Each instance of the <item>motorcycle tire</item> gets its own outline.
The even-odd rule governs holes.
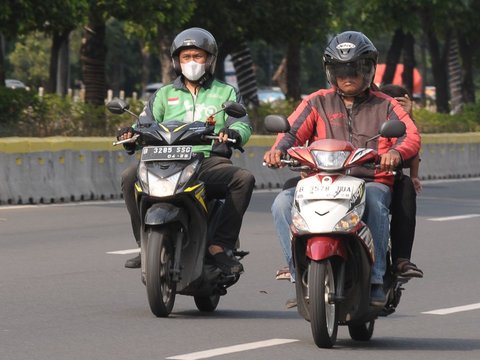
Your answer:
[[[218,294],[212,294],[214,295],[206,296],[194,296],[194,300],[198,310],[202,312],[212,312],[216,309],[220,299],[220,295]]]
[[[318,261],[311,261],[309,267],[309,274],[308,278],[309,288],[310,319],[312,334],[316,345],[321,348],[329,348],[333,347],[336,341],[338,326],[338,309],[335,303],[329,301],[330,297],[334,295],[335,285],[334,273],[331,262],[328,258],[327,260]]]
[[[363,324],[355,325],[348,325],[348,327],[349,333],[352,339],[358,341],[366,341],[370,340],[373,334],[374,328],[375,320],[372,320],[368,322]]]
[[[149,303],[152,313],[158,317],[167,317],[171,312],[174,305],[176,293],[176,282],[173,281],[171,270],[173,266],[174,256],[174,247],[168,235],[168,229],[162,228],[152,228],[148,230],[148,238],[146,258],[146,286]]]

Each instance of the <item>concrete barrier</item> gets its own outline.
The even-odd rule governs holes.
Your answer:
[[[138,156],[129,156],[119,147],[112,147],[112,138],[0,138],[0,204],[33,204],[121,198],[121,174],[128,165],[138,160]],[[420,175],[422,179],[436,179],[474,177],[480,177],[480,133],[469,134],[450,134],[424,135],[421,156]],[[232,160],[234,164],[250,170],[256,176],[256,189],[280,188],[287,179],[297,175],[286,168],[278,170],[273,170],[262,166],[263,155],[275,139],[271,136],[253,136],[244,153],[235,152]]]

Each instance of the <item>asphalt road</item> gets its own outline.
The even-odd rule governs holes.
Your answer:
[[[480,179],[464,181],[426,183],[422,194],[418,199],[418,226],[413,260],[424,270],[425,278],[408,282],[400,305],[395,314],[378,320],[372,340],[366,343],[352,341],[345,326],[339,328],[337,346],[331,350],[317,349],[312,339],[309,324],[298,316],[295,309],[285,309],[285,300],[293,295],[293,286],[286,281],[274,281],[275,271],[284,264],[275,235],[269,209],[276,192],[256,192],[246,215],[241,235],[242,247],[252,253],[243,260],[246,271],[240,280],[221,300],[216,312],[209,314],[198,313],[192,298],[178,295],[172,315],[168,318],[157,318],[150,312],[144,287],[138,271],[123,268],[124,261],[133,255],[110,253],[134,248],[126,211],[122,202],[77,203],[61,205],[0,207],[0,360],[123,360],[192,359],[209,358],[234,360],[273,359],[285,360],[314,358],[345,359],[351,356],[357,359],[480,359],[480,347]]]

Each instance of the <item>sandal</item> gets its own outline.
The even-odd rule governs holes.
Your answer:
[[[423,271],[417,267],[414,263],[413,263],[408,259],[400,258],[396,260],[395,270],[395,274],[398,276],[403,277],[408,277],[423,278]]]
[[[276,272],[276,280],[289,280],[291,279],[291,275],[288,267],[284,267]]]

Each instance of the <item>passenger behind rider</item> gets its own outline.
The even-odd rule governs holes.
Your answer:
[[[392,244],[392,258],[397,276],[423,278],[423,271],[410,261],[415,236],[416,220],[416,196],[422,189],[419,173],[420,158],[418,154],[413,158],[404,164],[404,167],[410,167],[410,176],[405,175],[401,169],[398,169],[394,185],[392,199],[392,203],[390,207],[391,212],[390,233]],[[381,87],[380,90],[384,93],[396,99],[404,109],[412,117],[413,113],[412,110],[413,106],[411,98],[405,88],[398,85],[389,84]]]
[[[386,300],[383,288],[383,276],[386,270],[386,257],[389,234],[389,209],[394,178],[393,172],[395,168],[418,153],[420,148],[420,136],[409,114],[405,112],[398,102],[378,91],[373,82],[378,56],[378,52],[373,44],[363,33],[348,31],[335,36],[329,43],[325,51],[323,60],[327,78],[333,88],[319,90],[307,96],[288,118],[291,128],[286,134],[279,134],[275,143],[270,150],[265,153],[264,160],[269,166],[278,167],[282,166],[281,159],[290,147],[325,138],[332,138],[351,141],[354,146],[364,147],[367,139],[376,135],[381,124],[388,120],[400,120],[406,124],[406,134],[395,141],[383,138],[370,142],[366,145],[377,150],[381,158],[379,170],[371,170],[351,174],[366,179],[366,210],[363,219],[369,227],[374,240],[375,250],[375,260],[371,275],[371,304],[375,306],[383,306]],[[289,233],[294,187],[281,192],[276,198],[272,206],[272,212],[277,233]]]
[[[240,96],[234,87],[214,79],[214,73],[218,50],[215,38],[206,30],[199,28],[190,28],[179,33],[175,38],[170,49],[174,70],[178,76],[173,83],[162,87],[151,96],[140,117],[140,122],[150,122],[155,121],[159,123],[170,120],[197,121],[206,121],[211,114],[222,109],[222,104],[226,101],[242,102]],[[221,196],[226,199],[215,232],[210,239],[207,256],[214,260],[217,266],[227,274],[243,272],[243,265],[235,258],[227,254],[234,249],[240,230],[244,214],[250,202],[255,182],[254,176],[247,170],[234,166],[231,161],[232,147],[239,148],[249,140],[252,130],[248,116],[237,119],[222,113],[215,115],[215,129],[219,137],[209,145],[194,146],[193,152],[203,152],[206,158],[201,165],[199,179],[205,183],[207,198]],[[134,185],[137,180],[137,164],[133,164],[122,173],[122,191],[130,217],[136,243],[140,246],[141,228],[141,220],[136,204]],[[138,268],[142,265],[140,255],[126,261],[125,268]],[[133,136],[133,129],[128,127],[120,130],[117,137],[120,141]],[[135,145],[126,144],[126,150],[133,154]],[[228,142],[226,138],[235,139],[236,143]]]

